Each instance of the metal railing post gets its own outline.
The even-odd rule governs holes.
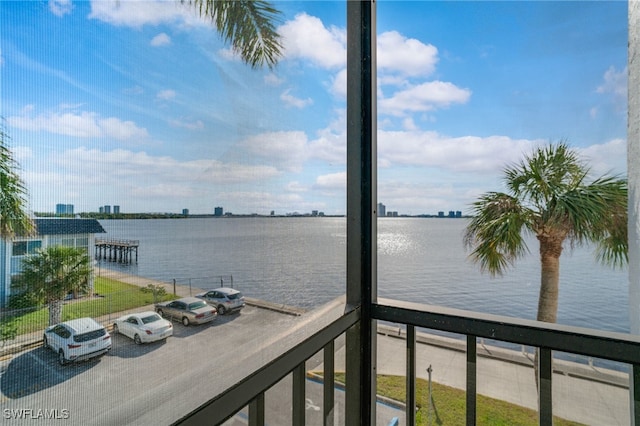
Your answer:
[[[466,356],[466,425],[476,425],[477,405],[477,337],[472,335],[467,335]]]

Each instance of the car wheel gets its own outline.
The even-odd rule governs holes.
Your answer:
[[[64,365],[67,364],[67,361],[65,357],[64,353],[62,349],[60,349],[58,353],[58,361],[60,365]]]
[[[190,322],[188,318],[187,317],[183,317],[182,320],[182,324],[185,326],[189,326],[190,324]]]
[[[43,335],[43,348],[47,349],[49,347],[48,345],[48,341],[46,335]]]
[[[119,333],[119,329],[117,324],[114,323],[113,328],[113,332],[114,334],[118,334]]]
[[[223,305],[219,305],[217,309],[218,314],[220,315],[224,315],[226,314],[226,310],[224,306]]]
[[[134,339],[134,343],[138,345],[140,345],[142,342],[139,335],[137,334],[135,334]]]

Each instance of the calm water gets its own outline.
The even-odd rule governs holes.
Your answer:
[[[100,222],[108,233],[104,237],[140,240],[138,265],[123,266],[101,263],[101,267],[117,268],[136,275],[203,288],[220,285],[220,277],[228,284],[229,276],[233,276],[233,285],[248,296],[308,308],[315,307],[345,292],[346,234],[344,218],[227,218],[140,220],[109,220]],[[479,272],[479,267],[468,261],[462,238],[467,221],[463,219],[385,218],[378,220],[378,276],[379,296],[530,319],[535,319],[540,274],[536,239],[529,245],[532,255],[520,261],[502,277],[493,278]],[[592,247],[582,247],[572,250],[566,249],[561,258],[560,300],[558,323],[627,332],[629,328],[627,298],[628,287],[627,270],[613,270],[594,263]]]

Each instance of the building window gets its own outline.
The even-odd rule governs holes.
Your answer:
[[[33,241],[17,241],[13,243],[12,252],[12,256],[22,256],[36,253],[37,249],[41,248],[42,244],[41,240],[35,240]]]

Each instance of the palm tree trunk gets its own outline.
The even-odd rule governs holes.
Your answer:
[[[560,256],[562,251],[562,245],[564,238],[544,236],[538,235],[538,239],[540,243],[541,277],[539,298],[538,305],[537,320],[547,322],[555,323],[557,319],[559,288]],[[534,370],[536,389],[539,389],[539,348],[536,348],[534,360]]]
[[[62,304],[62,300],[51,300],[48,302],[49,314],[49,325],[53,325],[57,324],[61,322]]]

